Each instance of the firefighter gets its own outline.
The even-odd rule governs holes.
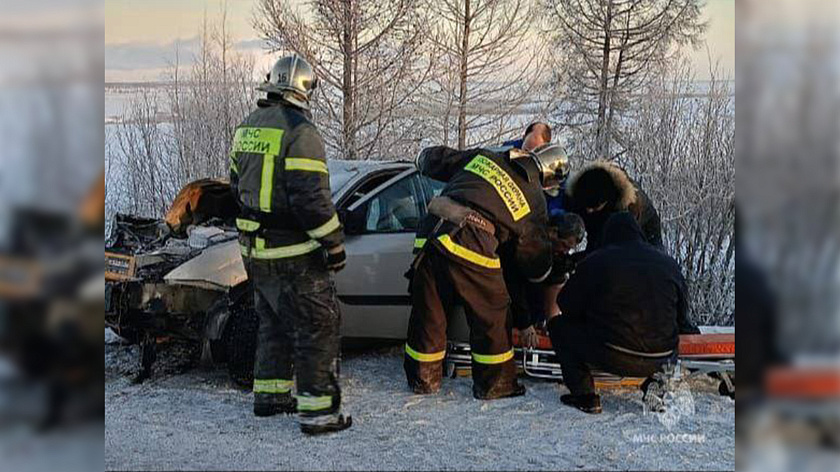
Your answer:
[[[296,54],[278,60],[259,89],[268,95],[258,101],[257,107],[236,130],[231,156],[231,184],[240,207],[240,216],[236,220],[243,259],[254,290],[255,311],[260,319],[254,373],[254,413],[258,416],[298,413],[301,430],[308,435],[339,431],[350,427],[352,418],[341,415],[341,396],[338,380],[340,316],[332,274],[345,266],[344,234],[331,198],[323,140],[310,120],[309,101],[317,82],[310,64]],[[292,396],[293,376],[296,380],[296,397]]]
[[[458,151],[445,147],[427,148],[418,155],[417,166],[422,174],[446,183],[441,195],[430,202],[428,214],[421,224],[414,247],[421,248],[412,266],[411,277],[412,310],[405,349],[404,366],[409,386],[418,394],[434,393],[439,390],[442,376],[442,362],[445,356],[447,314],[456,304],[464,306],[469,326],[472,357],[473,394],[477,399],[493,399],[523,395],[526,389],[517,382],[511,339],[510,299],[505,285],[499,253],[507,254],[506,263],[514,264],[519,272],[533,282],[543,281],[551,274],[552,250],[548,235],[546,205],[542,191],[556,187],[568,171],[565,151],[558,145],[546,145],[529,152],[513,149],[499,153],[484,149]]]

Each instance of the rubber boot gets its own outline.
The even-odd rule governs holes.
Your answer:
[[[566,405],[574,407],[588,414],[598,414],[602,413],[602,408],[599,395],[595,394],[587,394],[579,395],[567,394],[561,396],[561,402]]]
[[[312,421],[312,419],[305,419],[300,426],[303,433],[307,435],[312,436],[338,432],[350,428],[352,425],[352,417],[339,414],[337,417],[329,416],[333,419],[322,424],[317,423]]]
[[[512,389],[504,392],[496,392],[491,389],[491,391],[483,393],[474,385],[473,388],[473,397],[480,400],[493,400],[500,399],[517,397],[525,395],[526,391],[526,387],[516,382]]]
[[[268,417],[280,414],[292,414],[296,413],[297,403],[296,399],[290,394],[280,394],[282,395],[271,394],[270,398],[267,394],[255,394],[254,411],[254,415],[258,417]]]
[[[643,393],[643,403],[645,406],[646,410],[655,413],[661,413],[665,411],[665,403],[664,399],[667,389],[667,385],[664,381],[661,375],[657,373],[645,380],[640,387]]]

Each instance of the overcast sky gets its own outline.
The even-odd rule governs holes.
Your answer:
[[[105,81],[152,81],[161,79],[166,68],[174,61],[176,45],[181,52],[182,64],[197,45],[197,35],[206,12],[211,22],[217,19],[226,2],[228,11],[228,28],[240,51],[249,54],[253,54],[260,69],[267,69],[273,61],[261,48],[261,43],[251,25],[255,0],[105,0]],[[707,0],[705,14],[710,22],[706,40],[708,48],[688,52],[699,79],[708,78],[710,53],[713,61],[718,60],[724,72],[734,77],[735,63],[735,0]]]

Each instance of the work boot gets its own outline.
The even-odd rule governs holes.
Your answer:
[[[664,398],[667,391],[667,385],[658,373],[645,380],[640,387],[643,393],[643,403],[647,411],[655,413],[661,413],[665,411],[665,402]]]
[[[426,395],[437,394],[440,388],[439,384],[436,388],[418,383],[416,383],[410,386],[414,394],[422,395]]]
[[[598,414],[602,413],[602,409],[599,395],[592,393],[594,394],[585,394],[579,395],[567,394],[561,396],[561,402],[566,405],[574,407],[586,413],[593,414]]]
[[[516,382],[512,389],[504,392],[497,392],[492,389],[487,392],[481,392],[476,385],[473,385],[473,392],[474,398],[481,400],[491,400],[517,397],[525,395],[526,391],[526,387]]]
[[[254,415],[258,417],[268,417],[280,414],[292,414],[296,413],[297,401],[291,394],[284,394],[278,395],[274,394],[270,397],[264,394],[255,394],[254,411]]]
[[[352,416],[336,415],[328,415],[320,417],[301,417],[301,423],[300,428],[303,433],[310,436],[319,435],[342,431],[352,426]]]

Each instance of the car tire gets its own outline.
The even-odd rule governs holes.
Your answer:
[[[225,339],[218,340],[210,340],[208,341],[212,362],[220,364],[226,363],[228,359],[227,352],[228,347]]]
[[[111,329],[115,334],[121,338],[127,343],[131,345],[136,345],[140,343],[143,337],[143,333],[139,330],[131,327],[116,326]]]
[[[226,326],[223,338],[227,363],[227,370],[232,381],[243,388],[250,388],[253,383],[253,372],[259,322],[255,312],[251,306],[234,309]]]

